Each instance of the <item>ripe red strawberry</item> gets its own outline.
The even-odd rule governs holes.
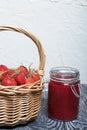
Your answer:
[[[17,86],[17,83],[14,78],[9,77],[5,77],[5,79],[4,77],[1,83],[1,85],[6,86]]]
[[[37,73],[33,75],[34,82],[35,81],[41,80],[40,79],[40,75]]]
[[[0,65],[0,71],[4,71],[8,70],[8,67],[5,65]]]
[[[37,70],[33,70],[32,73],[34,81],[36,81],[40,80],[40,76]]]
[[[35,82],[32,76],[27,76],[25,79],[25,83],[28,84],[34,83]]]
[[[4,71],[2,78],[9,77],[14,77],[15,73],[15,70],[9,70],[5,72]]]
[[[21,73],[22,72],[27,76],[28,75],[28,71],[27,67],[26,67],[22,65],[18,67],[18,71],[19,69]]]
[[[25,74],[21,72],[17,74],[14,76],[14,77],[18,85],[26,84],[25,83]]]

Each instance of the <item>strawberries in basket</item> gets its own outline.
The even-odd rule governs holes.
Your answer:
[[[6,86],[14,86],[26,84],[30,84],[35,82],[39,80],[40,80],[40,76],[37,70],[33,69],[30,69],[29,67],[29,69],[25,66],[22,65],[15,69],[11,69],[9,68],[5,65],[0,65],[0,79],[1,85]]]

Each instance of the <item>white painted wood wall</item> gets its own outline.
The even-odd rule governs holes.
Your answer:
[[[46,78],[50,77],[49,76],[49,72],[52,67],[61,66],[69,66],[74,67],[79,69],[80,73],[81,83],[87,83],[87,0],[0,0],[0,25],[7,25],[21,27],[31,32],[40,39],[41,42],[44,48],[44,49],[46,56],[45,77]],[[0,35],[0,64],[6,64],[10,67],[15,67],[21,64],[28,65],[32,62],[34,67],[38,65],[38,55],[36,48],[28,38],[21,34],[17,34],[13,32],[7,32],[5,33],[1,32]]]

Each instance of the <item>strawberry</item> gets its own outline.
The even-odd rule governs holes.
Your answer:
[[[26,83],[33,83],[39,80],[40,80],[40,76],[37,70],[33,69],[30,69],[29,67],[29,73],[26,77]]]
[[[33,75],[34,82],[35,81],[41,80],[40,79],[40,75],[37,73]]]
[[[25,74],[22,72],[21,72],[17,74],[16,73],[14,77],[18,85],[26,84],[25,83]]]
[[[8,69],[9,68],[5,65],[0,65],[0,71],[7,71]]]
[[[15,70],[9,70],[5,72],[4,71],[2,78],[7,77],[13,77],[15,74]]]
[[[5,77],[5,79],[4,77],[1,83],[1,85],[6,86],[17,86],[17,83],[14,78],[9,77]]]
[[[8,67],[5,65],[0,65],[0,82],[2,79],[3,73],[8,70]]]
[[[33,76],[34,81],[36,81],[40,80],[40,76],[37,70],[33,70],[32,74]]]
[[[19,69],[21,73],[22,72],[27,76],[28,75],[28,71],[27,67],[26,67],[22,65],[18,67],[18,71]]]
[[[27,76],[25,79],[25,83],[28,84],[34,83],[34,80],[32,76]]]

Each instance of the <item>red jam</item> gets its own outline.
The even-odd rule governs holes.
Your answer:
[[[72,120],[76,118],[77,118],[79,106],[79,94],[80,96],[79,89],[79,82],[80,84],[79,77],[79,72],[76,70],[72,68],[69,68],[65,67],[67,68],[53,68],[50,73],[50,80],[48,88],[48,114],[51,118],[61,120]]]

